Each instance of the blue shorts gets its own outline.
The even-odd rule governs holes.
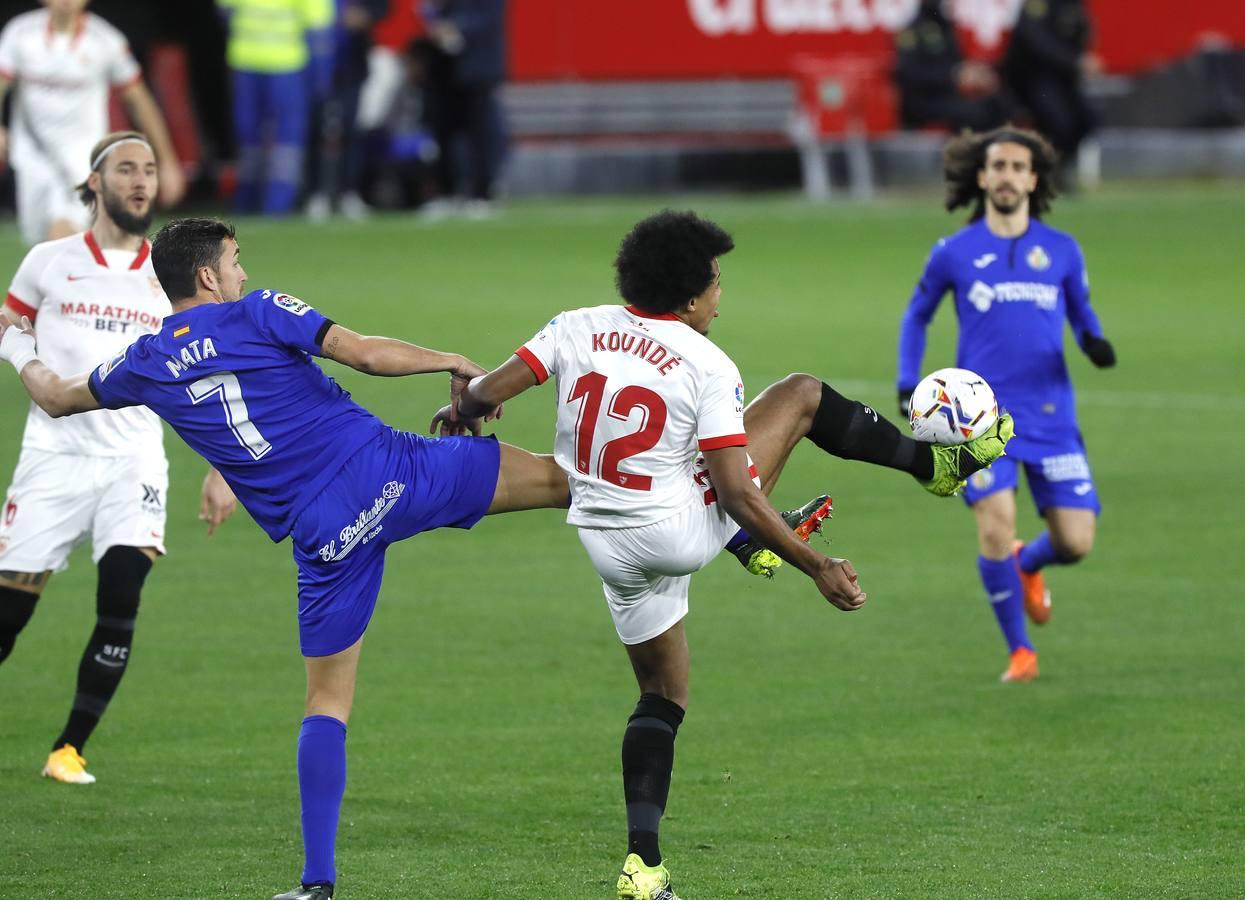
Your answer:
[[[298,570],[299,630],[303,656],[328,656],[350,647],[364,634],[378,598],[387,546],[421,532],[444,527],[470,528],[484,516],[494,496],[500,465],[500,446],[494,438],[460,437],[430,438],[387,428],[344,464],[325,490],[300,512],[291,531]]]
[[[968,479],[964,497],[970,507],[985,497],[1004,490],[1015,490],[1018,486],[1018,467],[1023,464],[1027,483],[1039,514],[1044,515],[1046,510],[1053,507],[1062,508],[1091,509],[1097,516],[1101,509],[1083,443],[1079,441],[1065,446],[1047,446],[1025,453],[1033,459],[1018,459],[1010,455],[1000,458],[987,469],[977,472]]]

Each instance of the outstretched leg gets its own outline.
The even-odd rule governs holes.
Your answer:
[[[769,493],[796,444],[806,437],[830,454],[847,459],[856,459],[905,471],[922,480],[929,480],[934,475],[932,447],[906,436],[869,406],[847,398],[811,375],[793,374],[765,389],[745,410],[745,428],[749,437],[749,450],[762,481],[762,490]]]
[[[1004,415],[993,429],[973,441],[950,447],[935,446],[908,437],[870,406],[845,397],[809,374],[793,374],[763,391],[745,410],[745,428],[749,437],[749,450],[762,481],[762,491],[770,492],[795,445],[804,436],[831,455],[897,469],[913,475],[931,492],[942,495],[953,493],[967,476],[989,465],[1000,455],[1011,434],[1011,418]]]
[[[568,508],[570,495],[567,476],[556,463],[552,455],[532,453],[521,448],[502,443],[500,447],[499,473],[494,495],[486,514],[493,514],[523,510],[549,508]]]

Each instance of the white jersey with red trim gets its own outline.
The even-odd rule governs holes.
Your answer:
[[[554,375],[559,395],[554,457],[570,477],[572,502],[567,522],[579,526],[613,528],[634,527],[664,520],[690,504],[706,504],[693,469],[699,451],[748,444],[743,424],[744,388],[736,366],[721,349],[673,315],[652,316],[631,307],[609,305],[563,312],[516,352],[542,382]]]
[[[171,313],[171,306],[156,277],[150,261],[150,245],[145,241],[139,251],[101,250],[90,231],[38,245],[28,251],[9,288],[6,305],[19,314],[29,316],[35,325],[39,358],[58,375],[69,376],[86,372],[119,353],[141,335],[159,331],[163,319]],[[125,456],[162,450],[163,428],[157,416],[145,407],[95,411],[54,420],[32,403],[24,432],[23,446],[47,451],[105,456]]]
[[[78,184],[89,175],[89,155],[93,145],[109,131],[108,105],[110,87],[133,84],[142,74],[121,32],[97,15],[82,12],[71,33],[53,32],[49,11],[41,9],[15,16],[0,33],[0,76],[18,82],[12,115],[10,161],[17,171],[34,160],[46,161],[59,171],[67,184]]]

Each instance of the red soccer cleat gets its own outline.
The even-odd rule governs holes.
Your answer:
[[[1050,620],[1052,612],[1052,604],[1050,591],[1046,586],[1041,572],[1026,573],[1019,565],[1019,553],[1023,546],[1023,541],[1017,540],[1014,547],[1013,557],[1016,561],[1023,590],[1025,612],[1034,625],[1044,625]]]
[[[1006,671],[1000,676],[1000,681],[1005,683],[1016,682],[1027,682],[1036,679],[1039,673],[1037,655],[1035,651],[1024,647],[1019,647],[1011,655],[1009,665]]]

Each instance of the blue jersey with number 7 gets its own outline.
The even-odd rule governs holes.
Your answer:
[[[275,542],[287,536],[299,512],[325,487],[348,457],[386,425],[358,404],[312,360],[332,322],[300,299],[271,290],[256,290],[234,303],[199,305],[167,317],[159,333],[144,336],[91,373],[88,386],[102,407],[112,409],[141,405],[149,407],[222,474],[250,514]]]

